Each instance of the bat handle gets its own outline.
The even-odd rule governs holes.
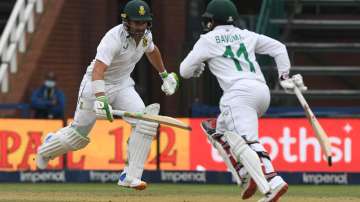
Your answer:
[[[112,114],[118,116],[124,116],[125,112],[126,111],[118,110],[112,110]]]

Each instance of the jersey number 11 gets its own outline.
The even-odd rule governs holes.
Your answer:
[[[255,72],[255,69],[253,63],[249,60],[248,53],[244,44],[242,43],[241,43],[239,48],[236,52],[236,57],[230,45],[226,46],[225,53],[224,51],[223,57],[230,58],[232,59],[238,71],[242,71],[242,67],[241,67],[239,59],[243,53],[244,57],[250,68],[251,73],[252,72]]]

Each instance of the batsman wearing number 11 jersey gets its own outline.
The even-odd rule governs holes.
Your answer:
[[[229,145],[231,153],[240,164],[238,174],[243,188],[242,199],[248,199],[258,190],[265,196],[259,201],[277,201],[288,190],[288,185],[275,171],[268,153],[258,140],[258,118],[263,115],[269,106],[270,100],[269,90],[254,53],[269,55],[275,59],[280,79],[280,85],[286,90],[291,91],[296,83],[302,90],[306,89],[303,83],[301,75],[296,75],[289,79],[290,63],[286,47],[278,41],[269,37],[235,27],[234,23],[239,17],[236,7],[230,0],[212,0],[207,6],[206,11],[203,15],[203,29],[208,32],[200,36],[192,50],[182,62],[180,66],[180,73],[183,78],[199,77],[204,69],[206,61],[211,72],[215,75],[223,91],[220,103],[220,109],[221,113],[217,119],[215,128],[211,128],[206,122],[202,122],[202,127],[211,139],[220,142],[224,150],[228,149],[224,145]],[[228,158],[225,154],[222,158]]]

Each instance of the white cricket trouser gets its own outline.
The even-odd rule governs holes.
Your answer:
[[[92,79],[85,75],[81,83],[78,97],[78,101],[73,123],[72,122],[72,126],[76,128],[81,134],[85,135],[89,133],[95,123],[96,119],[96,114],[92,111],[96,98],[92,91],[91,80]],[[109,103],[113,109],[129,111],[134,112],[141,112],[145,110],[145,106],[141,98],[135,90],[133,85],[131,83],[127,85],[106,85],[106,95],[109,99]],[[124,119],[130,123],[130,124],[134,125],[138,122],[135,119]],[[81,108],[86,108],[85,110]]]
[[[232,88],[232,90],[225,92],[220,101],[220,109],[221,113],[217,120],[217,131],[223,133],[226,131],[230,131],[245,137],[249,141],[258,141],[258,118],[265,113],[269,106],[270,102],[270,94],[268,86],[264,83],[256,80],[248,80],[244,79],[237,82]]]

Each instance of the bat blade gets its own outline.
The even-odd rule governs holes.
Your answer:
[[[331,146],[329,139],[326,133],[322,127],[317,119],[313,116],[314,117],[310,118],[310,122],[320,144],[322,148],[322,149],[327,157],[327,160],[330,167],[332,165],[332,161]]]
[[[327,158],[328,165],[332,167],[332,159],[331,144],[329,139],[325,131],[319,122],[310,108],[302,93],[296,85],[295,84],[294,91],[294,92],[305,112],[306,116],[308,119],[315,133],[317,139],[320,144],[321,147]]]
[[[175,127],[180,128],[191,131],[192,129],[189,125],[181,121],[171,117],[167,116],[158,115],[154,115],[146,114],[138,112],[131,112],[119,110],[112,110],[112,114],[117,116],[126,117],[142,120],[163,124]],[[91,112],[94,112],[92,108],[88,108],[81,105],[83,105],[83,104],[80,105],[80,109]]]
[[[163,124],[175,127],[180,128],[187,130],[192,130],[190,126],[187,124],[174,118],[167,116],[157,115],[153,115],[140,113],[121,111],[117,110],[113,110],[113,114],[116,115],[128,117],[142,120],[159,123],[159,124]]]

